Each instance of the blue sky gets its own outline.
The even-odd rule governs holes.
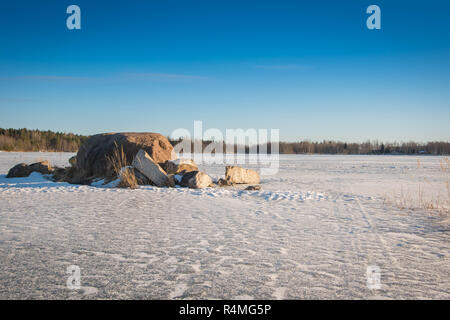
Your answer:
[[[279,128],[281,140],[326,139],[357,141],[376,139],[383,141],[409,141],[450,140],[450,1],[367,1],[357,0],[335,1],[256,1],[132,0],[124,1],[44,0],[40,1],[1,1],[0,9],[0,127],[46,129],[87,134],[111,131],[152,131],[169,134],[178,127],[193,130],[193,120],[202,120],[204,128]],[[66,25],[66,9],[71,3],[81,7],[81,30],[67,30]],[[366,7],[376,3],[381,9],[381,30],[367,30],[366,25]]]

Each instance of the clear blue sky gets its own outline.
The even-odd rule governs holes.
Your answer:
[[[291,141],[303,139],[362,141],[368,139],[407,141],[450,140],[450,1],[357,0],[335,1],[257,1],[131,0],[125,1],[43,0],[39,1],[0,1],[0,127],[47,129],[87,134],[111,131],[153,131],[169,134],[176,128],[193,129],[193,120],[203,120],[204,128],[279,128],[281,139]],[[66,7],[75,3],[81,7],[81,30],[67,30],[66,25]],[[381,30],[367,30],[365,9],[373,3],[381,7]]]

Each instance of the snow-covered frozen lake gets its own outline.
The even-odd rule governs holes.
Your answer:
[[[450,244],[448,183],[449,171],[445,171],[445,158],[430,156],[355,156],[303,155],[281,156],[280,169],[277,175],[262,177],[262,191],[244,191],[240,189],[212,188],[200,190],[158,188],[148,186],[135,190],[103,188],[49,182],[37,173],[25,178],[5,179],[8,169],[20,162],[28,163],[49,159],[54,165],[65,166],[71,153],[14,153],[0,152],[0,299],[237,299],[358,299],[389,298],[450,299]],[[66,285],[69,275],[65,271],[70,264],[81,267],[81,290],[69,290]],[[369,289],[367,285],[367,270],[368,266],[379,266],[381,276],[381,289]],[[212,165],[201,168],[216,179],[224,174],[224,166]],[[439,210],[424,210],[423,204],[439,204]]]

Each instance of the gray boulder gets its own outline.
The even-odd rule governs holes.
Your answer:
[[[166,172],[161,168],[157,162],[153,160],[149,154],[145,151],[141,149],[136,155],[132,163],[132,166],[148,178],[154,184],[159,187],[164,187],[169,186],[169,181]]]

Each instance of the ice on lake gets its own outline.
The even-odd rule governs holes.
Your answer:
[[[72,299],[169,299],[230,299],[244,297],[255,299],[320,299],[423,298],[450,299],[450,247],[448,211],[448,173],[441,169],[442,157],[426,156],[402,156],[280,155],[280,169],[276,175],[262,177],[262,191],[246,191],[230,188],[211,188],[200,190],[159,188],[147,186],[132,190],[53,183],[35,172],[28,178],[5,179],[8,169],[20,162],[28,163],[49,159],[53,165],[64,166],[73,153],[16,153],[0,152],[0,299],[37,299],[41,298]],[[71,265],[79,266],[81,271],[81,290],[67,289],[67,268]],[[381,274],[381,289],[368,289],[366,269],[371,266],[379,266]],[[224,174],[224,166],[211,165],[200,167],[215,179]],[[421,207],[421,203],[432,203],[438,199],[442,210],[427,210]]]

